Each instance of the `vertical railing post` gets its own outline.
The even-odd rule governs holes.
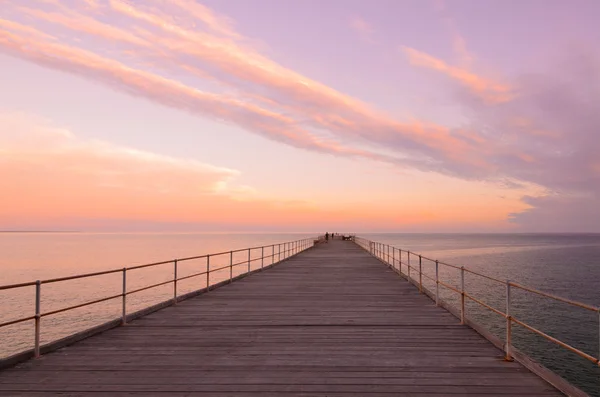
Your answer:
[[[464,266],[461,266],[461,325],[465,325],[465,270]]]
[[[281,244],[278,244],[278,262],[282,261],[281,260]]]
[[[248,252],[248,260],[247,258],[248,262],[248,273],[250,273],[251,269],[251,250],[249,247]]]
[[[512,328],[512,320],[510,314],[510,307],[511,295],[510,280],[507,280],[506,285],[506,337],[505,356],[505,360],[512,361],[511,353],[510,352],[511,348]]]
[[[272,266],[275,262],[275,253],[274,249],[275,245],[273,243],[272,248],[271,260],[271,264]]]
[[[230,251],[230,276],[229,280],[231,284],[232,281],[233,265],[233,251]]]
[[[389,249],[389,247],[390,249],[389,244],[387,244],[387,263],[389,267],[390,265],[390,258]]]
[[[395,252],[396,248],[394,246],[392,249],[392,266],[395,270],[395,261],[396,263],[395,256]]]
[[[398,248],[398,270],[400,270],[400,275],[402,275],[402,248]]]
[[[422,295],[423,290],[422,292],[422,257],[423,256],[419,255],[419,291]]]
[[[263,269],[264,265],[264,247],[265,246],[261,247],[261,269]]]
[[[126,309],[127,289],[127,279],[126,277],[127,273],[127,269],[125,266],[122,270],[122,312],[121,325],[125,325],[127,321],[126,315],[127,315]]]
[[[41,325],[41,281],[37,279],[36,284],[35,309],[35,327],[34,354],[35,358],[40,358],[40,335],[41,329],[40,331]]]
[[[436,277],[435,275],[436,287],[436,306],[439,306],[439,263],[437,259],[435,262],[435,271]]]
[[[209,279],[210,271],[210,255],[207,255],[206,266],[206,291],[209,291],[210,289],[210,277]]]
[[[410,251],[407,251],[407,264],[408,269],[407,271],[408,281],[410,284],[411,280],[411,276],[410,271],[411,273],[410,258]]]
[[[178,279],[177,275],[178,261],[176,260],[174,260],[174,276],[173,280],[174,284],[173,291],[174,296],[173,297],[173,303],[176,304],[177,302],[177,279]]]

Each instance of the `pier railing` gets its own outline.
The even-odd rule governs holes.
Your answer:
[[[31,315],[0,323],[0,328],[31,321],[34,328],[34,340],[33,357],[40,357],[40,351],[41,319],[53,315],[112,300],[120,299],[122,303],[121,324],[127,323],[128,316],[127,307],[127,297],[140,292],[170,284],[173,286],[173,293],[172,304],[177,303],[179,297],[178,292],[178,282],[202,276],[206,278],[205,287],[197,291],[209,291],[216,283],[211,284],[210,275],[216,272],[225,272],[229,269],[228,282],[252,272],[252,262],[260,262],[259,270],[266,266],[274,265],[312,247],[318,239],[312,238],[267,245],[182,258],[110,270],[57,278],[0,286],[0,291],[35,287],[35,312]],[[42,294],[44,285],[59,283],[72,280],[88,278],[118,273],[122,274],[122,293],[112,295],[46,312],[41,311]],[[130,279],[135,270],[167,265],[171,264],[173,271],[173,278],[166,281],[128,290],[128,276]],[[195,260],[205,260],[205,267],[203,271],[187,275],[183,277],[178,277],[178,268],[181,263]],[[225,260],[229,264],[211,267],[211,260],[214,262],[217,257],[221,263]],[[233,268],[244,266],[244,271],[234,277]],[[234,262],[234,255],[238,256],[248,253],[243,260]]]
[[[542,337],[547,340],[568,350],[600,366],[599,358],[585,352],[540,330],[532,325],[516,317],[511,310],[511,290],[517,289],[587,310],[596,313],[600,322],[600,308],[598,307],[565,298],[508,280],[503,280],[462,267],[440,261],[386,244],[356,237],[355,242],[371,254],[398,272],[410,282],[417,286],[420,292],[424,293],[423,277],[435,283],[435,291],[430,291],[437,306],[441,305],[440,292],[440,286],[460,296],[460,306],[459,313],[461,324],[466,324],[465,309],[466,298],[505,319],[505,334],[504,347],[505,359],[512,360],[514,354],[512,344],[512,325],[516,324]],[[465,290],[465,277],[466,273],[486,279],[505,288],[505,306],[504,311],[495,308]],[[457,271],[460,278],[460,287],[456,288],[446,280],[442,280],[440,276],[440,267],[445,267]],[[423,272],[424,266],[434,266],[435,276],[433,277]],[[600,330],[599,332],[599,349],[600,347]]]

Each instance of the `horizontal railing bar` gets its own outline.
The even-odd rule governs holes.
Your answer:
[[[206,258],[209,254],[203,254],[205,255],[196,256],[181,258],[177,259],[178,262],[181,262],[193,260]],[[211,254],[209,255],[211,256],[215,256],[224,254],[229,253],[229,251],[224,253]]]
[[[441,285],[462,295],[497,314],[507,319],[509,324],[513,322],[576,354],[600,366],[600,359],[582,351],[527,324],[487,304],[464,291],[464,285],[462,291],[438,279],[437,280],[423,273],[419,269],[417,273]],[[420,258],[434,262],[443,266],[447,266],[473,274],[507,286],[507,302],[509,302],[510,286],[532,293],[595,312],[600,313],[600,309],[598,307],[558,296],[516,283],[503,280],[461,267],[443,262],[437,261],[421,255]],[[383,252],[380,248],[380,243],[373,242],[365,239],[357,238],[358,244],[377,258],[384,260],[386,258],[385,243]],[[399,266],[407,265],[409,274],[412,266],[402,261],[400,256],[398,260]],[[410,254],[409,250],[399,250],[400,252],[404,251]],[[395,253],[396,248],[392,247]],[[397,263],[394,259],[392,263]],[[507,343],[510,343],[510,338]]]
[[[231,266],[227,265],[219,268],[214,269],[210,269],[209,273],[211,273],[223,270],[230,268],[230,267]]]
[[[224,270],[234,266],[249,264],[256,261],[261,260],[261,268],[265,258],[271,258],[271,264],[275,264],[275,256],[283,260],[291,257],[313,246],[314,237],[304,239],[266,245],[197,256],[174,259],[122,268],[62,277],[36,281],[4,285],[0,285],[0,291],[33,286],[37,286],[36,292],[37,300],[36,315],[0,323],[0,328],[36,319],[36,344],[35,349],[36,358],[39,354],[39,327],[38,322],[40,318],[53,315],[119,298],[123,298],[123,319],[125,319],[126,311],[125,297],[132,294],[169,284],[174,283],[174,299],[177,300],[177,282],[202,275],[207,275],[207,292],[210,284],[208,274]],[[90,301],[67,307],[54,310],[44,313],[39,312],[40,285],[112,274],[123,273],[123,293]],[[177,278],[177,263],[214,256],[237,253],[247,251],[249,258],[239,263],[227,265],[216,269],[211,269],[182,277]],[[158,266],[167,264],[174,264],[174,279],[139,288],[131,291],[126,291],[126,275],[128,270],[134,270]],[[255,258],[250,258],[250,252],[261,248],[261,257]],[[271,255],[264,256],[264,248],[270,248]],[[275,246],[279,248],[275,253]]]
[[[301,239],[303,240],[298,240],[255,247],[221,252],[177,259],[174,259],[157,262],[126,267],[126,270],[135,270],[172,263],[177,260],[178,262],[204,258],[211,256],[215,256],[246,251],[251,250],[255,250],[261,248],[268,248],[281,245],[313,240],[311,239]],[[104,275],[122,272],[123,268],[109,270],[62,277],[50,279],[42,280],[40,284],[47,284],[78,279]],[[5,285],[0,285],[0,291],[5,290],[32,286],[36,285],[36,281]],[[269,256],[265,256],[265,258],[274,257],[277,253],[273,253]],[[289,250],[280,252],[282,253],[291,251]],[[250,261],[254,261],[258,259],[253,259]]]
[[[233,267],[245,264],[247,265],[248,263],[248,261],[246,260],[232,264]]]
[[[539,335],[567,349],[596,364],[599,364],[599,359],[592,356],[553,337],[513,317],[510,317],[510,320]]]
[[[502,280],[489,276],[470,270],[466,268],[464,268],[464,271],[493,281],[503,284],[506,284],[506,280]]]
[[[180,281],[189,279],[195,277],[197,277],[201,275],[205,275],[206,273],[206,271],[204,271],[202,272],[193,274],[179,278],[175,281]]]
[[[128,291],[126,295],[128,295],[132,294],[146,290],[153,288],[171,283],[173,283],[174,280],[169,280],[164,282],[152,285],[134,290],[130,291]]]
[[[510,281],[510,285],[520,289],[556,300],[576,306],[592,311],[600,311],[600,308],[595,306],[564,298],[516,283]],[[499,283],[505,284],[507,282],[466,268],[464,268],[465,271],[475,275],[480,276]],[[438,265],[448,266],[460,270],[463,268],[461,267],[443,262],[438,261]],[[437,261],[435,260],[428,257],[411,252],[412,255],[419,256],[423,259],[435,262]],[[374,256],[383,258],[384,253],[383,252],[376,251]],[[369,243],[376,243],[367,239],[363,239],[366,247],[369,247]],[[408,264],[399,260],[397,261],[402,265],[408,266]],[[409,252],[411,251],[397,249],[403,252]],[[447,287],[447,285],[445,285],[440,281],[441,284]],[[454,290],[460,293],[461,292],[455,289]],[[391,246],[391,248],[396,249],[395,247]]]
[[[451,285],[445,283],[440,280],[438,280],[438,283],[443,286],[456,292],[460,294],[462,293],[461,291]]]
[[[436,281],[435,278],[430,276],[425,273],[421,273],[421,275],[434,282]]]
[[[36,281],[32,281],[34,282],[28,282],[15,284],[0,286],[0,290],[6,290],[10,289],[19,288],[36,285]]]
[[[427,260],[431,261],[432,262],[436,262],[436,260],[434,259],[429,258],[425,256],[421,255],[421,258]]]
[[[596,307],[583,303],[568,299],[564,298],[548,293],[544,292],[531,288],[518,284],[519,283],[510,282],[509,284],[514,287],[530,292],[543,296],[550,298],[566,303],[586,309],[592,311],[599,311],[600,309]]]
[[[13,325],[19,323],[32,320],[36,318],[36,316],[31,316],[29,317],[23,318],[15,320],[13,320],[3,323],[0,324],[0,328],[7,326]]]
[[[147,264],[139,265],[125,268],[129,271],[130,270],[135,270],[150,267],[173,263],[176,260],[172,259],[174,260],[169,260],[158,262]],[[122,269],[119,269],[119,271],[122,271]]]
[[[438,261],[438,264],[441,265],[446,266],[460,270],[461,268],[460,266],[449,264],[444,262]]]
[[[52,315],[71,310],[99,303],[113,299],[120,298],[124,295],[120,294],[117,294],[119,295],[110,296],[110,297],[103,298],[89,302],[84,303],[61,309],[59,309],[45,313],[41,314],[40,317],[44,317]]]
[[[47,284],[59,282],[63,281],[67,281],[77,279],[86,278],[96,276],[105,275],[115,273],[122,272],[122,269],[116,269],[112,270],[98,272],[90,273],[80,275],[57,278],[44,280],[41,281],[41,284]]]
[[[485,303],[474,297],[466,292],[465,291],[464,295],[471,300],[483,306],[505,318],[506,318],[506,313],[503,312]]]

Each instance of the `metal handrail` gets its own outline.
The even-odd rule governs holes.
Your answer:
[[[540,330],[516,318],[510,314],[511,298],[511,287],[512,287],[597,313],[600,321],[600,307],[591,305],[565,298],[508,280],[504,281],[460,266],[449,264],[382,243],[355,236],[355,242],[362,248],[389,266],[399,271],[403,276],[402,265],[407,266],[407,281],[412,282],[410,271],[417,268],[410,264],[411,255],[418,257],[419,261],[418,273],[419,277],[418,286],[421,293],[423,289],[422,275],[436,283],[435,297],[436,305],[440,305],[439,285],[461,295],[461,306],[460,310],[461,324],[465,324],[465,298],[470,300],[506,319],[506,337],[504,349],[506,360],[512,360],[511,349],[512,323],[517,324],[530,331],[535,333],[556,344],[600,366],[599,356],[595,357],[560,340],[547,334]],[[504,312],[489,305],[465,291],[464,275],[467,272],[506,286],[506,308]],[[439,265],[460,270],[461,282],[460,289],[441,281],[439,277]],[[422,272],[422,259],[428,260],[435,263],[435,278]],[[402,261],[402,252],[406,252],[407,262]],[[390,248],[392,252],[390,263]],[[600,344],[600,329],[599,331],[599,346]],[[395,252],[399,253],[397,258]]]
[[[115,299],[122,298],[122,307],[121,324],[127,324],[127,296],[164,285],[173,284],[173,304],[177,303],[178,294],[177,287],[177,282],[199,276],[206,275],[206,286],[200,289],[209,291],[211,286],[210,274],[228,269],[230,269],[229,282],[233,282],[233,266],[248,265],[247,271],[240,274],[238,276],[251,273],[251,263],[261,260],[260,269],[264,268],[265,259],[271,260],[269,265],[273,265],[291,257],[313,246],[318,238],[313,237],[304,239],[216,253],[175,259],[103,271],[22,283],[4,285],[0,286],[0,291],[36,286],[35,301],[35,315],[7,321],[0,324],[0,328],[28,321],[34,320],[35,331],[34,336],[34,357],[40,357],[41,318]],[[122,293],[71,306],[43,313],[41,311],[41,285],[55,283],[116,273],[122,273]],[[127,275],[129,271],[169,264],[173,265],[173,279],[127,291]],[[182,277],[177,277],[178,263],[198,259],[206,259],[206,270]],[[229,254],[229,265],[210,269],[210,258]],[[237,263],[233,263],[233,253],[248,252],[247,259]],[[260,250],[260,257],[251,258],[254,250]],[[270,253],[265,256],[265,248],[269,248]]]

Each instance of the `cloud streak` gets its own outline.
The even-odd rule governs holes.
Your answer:
[[[414,48],[401,47],[410,65],[440,74],[449,81],[451,96],[468,116],[468,122],[456,127],[448,127],[422,120],[399,120],[359,100],[292,70],[265,56],[251,46],[249,40],[236,30],[233,21],[203,5],[187,0],[156,0],[132,3],[116,0],[76,2],[68,6],[55,0],[5,2],[0,13],[0,51],[46,66],[101,82],[117,90],[196,114],[231,123],[269,139],[299,148],[330,154],[385,162],[424,171],[432,171],[467,179],[481,179],[533,185],[535,190],[563,191],[595,198],[598,170],[592,154],[598,149],[591,131],[599,130],[598,119],[589,102],[580,98],[586,90],[597,96],[593,66],[575,71],[577,78],[565,81],[558,76],[545,77],[526,75],[500,81],[474,72],[469,68],[471,55],[460,35],[455,34],[455,48],[465,63],[457,66]],[[352,26],[359,31],[370,34],[372,27],[357,19]],[[579,66],[590,61],[579,59]],[[85,48],[78,42],[85,38]]]
[[[488,103],[499,103],[511,101],[514,97],[513,88],[508,85],[491,80],[464,69],[452,66],[441,60],[423,52],[414,49],[409,47],[402,47],[402,50],[406,55],[409,61],[412,65],[431,69],[439,72],[457,82],[471,93]]]
[[[234,88],[244,97],[258,99],[253,103],[237,104],[232,100],[225,100],[220,94],[209,94],[218,107],[208,105],[208,96],[184,83],[164,78],[63,42],[59,44],[22,38],[3,32],[2,42],[4,50],[45,65],[77,73],[88,78],[99,79],[119,89],[142,95],[165,104],[193,111],[200,110],[276,140],[304,148],[339,155],[357,156],[427,170],[455,173],[453,162],[457,162],[456,168],[464,168],[464,163],[483,163],[483,159],[468,159],[468,142],[442,127],[420,122],[399,122],[372,109],[366,104],[281,66],[232,39],[240,34],[227,33],[225,38],[189,29],[173,24],[165,13],[156,9],[151,12],[117,0],[112,0],[102,11],[117,13],[131,20],[136,37],[128,31],[97,21],[93,24],[85,14],[79,23],[74,20],[86,10],[62,10],[61,15],[19,7],[21,12],[45,22],[55,23],[70,31],[75,31],[141,50],[140,56],[147,55],[152,62],[166,66],[181,63],[182,57],[194,57],[185,67],[197,76],[205,76]],[[226,102],[229,109],[235,104],[236,112],[220,110],[220,106]],[[201,96],[201,106],[189,106],[191,96],[196,104]],[[148,90],[155,85],[161,89]],[[456,155],[462,147],[463,155]],[[259,94],[244,95],[251,91]],[[368,144],[371,149],[362,149]],[[173,95],[165,96],[165,91]]]

